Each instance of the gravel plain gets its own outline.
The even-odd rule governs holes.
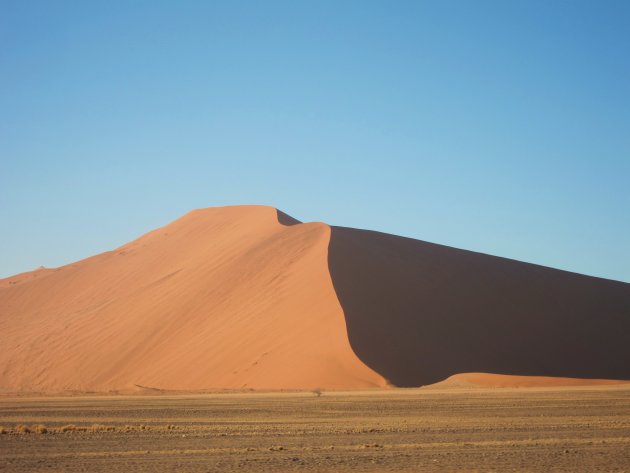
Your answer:
[[[175,395],[26,397],[0,397],[0,471],[21,472],[51,471],[76,472],[168,471],[187,472],[363,471],[372,472],[494,471],[561,472],[630,472],[630,385],[613,387],[546,389],[399,389],[352,392],[323,392],[233,393]]]

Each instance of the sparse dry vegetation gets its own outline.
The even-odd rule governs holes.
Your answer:
[[[78,426],[74,424],[68,424],[56,427],[50,427],[40,424],[29,426],[22,424],[18,424],[11,428],[0,428],[0,434],[29,434],[33,433],[40,434],[59,434],[76,432],[87,433],[112,432],[130,432],[150,430],[157,427],[151,427],[144,425],[126,425],[123,427],[118,427],[111,425],[98,424],[86,425],[82,425]],[[178,427],[174,425],[169,425],[164,428],[167,430],[174,430]]]
[[[26,434],[31,433],[31,431],[29,427],[25,425],[19,424],[15,426],[15,432],[18,433]]]
[[[350,393],[329,392],[316,402],[306,402],[314,393],[249,393],[170,397],[154,396],[107,398],[94,397],[55,399],[0,399],[0,422],[7,434],[0,439],[0,471],[23,473],[35,471],[92,472],[117,472],[137,470],[192,472],[205,471],[238,472],[291,471],[348,473],[352,471],[378,472],[491,471],[563,472],[588,471],[625,471],[630,463],[630,388],[501,390],[485,389],[439,391],[435,390],[397,390]],[[46,435],[37,435],[39,425],[46,429]]]
[[[111,426],[99,424],[94,424],[88,429],[92,432],[112,432],[117,430],[115,426]]]
[[[32,432],[39,434],[44,434],[48,433],[48,429],[45,426],[40,424],[36,424],[31,427]]]

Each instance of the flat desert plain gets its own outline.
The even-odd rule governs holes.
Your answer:
[[[502,389],[478,388],[428,388],[316,393],[312,392],[227,393],[172,395],[33,397],[0,397],[0,471],[15,472],[54,471],[74,472],[135,471],[219,472],[242,471],[397,471],[412,472],[445,471],[614,472],[630,471],[630,385],[607,386]]]

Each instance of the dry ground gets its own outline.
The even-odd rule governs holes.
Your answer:
[[[187,472],[274,471],[414,471],[501,471],[630,472],[630,386],[618,387],[501,390],[479,389],[441,391],[427,389],[360,392],[324,392],[320,398],[311,393],[272,393],[105,397],[100,396],[0,398],[0,424],[6,432],[0,436],[0,471],[15,472],[54,471],[74,472],[159,471]],[[16,433],[16,425],[45,425],[46,433]]]

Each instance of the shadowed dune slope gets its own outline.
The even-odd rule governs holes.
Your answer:
[[[349,340],[357,357],[396,386],[417,386],[435,383],[458,373],[478,372],[525,376],[630,380],[630,284],[586,276],[501,258],[376,232],[332,226],[329,250],[329,268],[336,292],[345,314]]]
[[[326,260],[331,227],[321,223],[302,223],[272,208],[260,206],[241,206],[197,210],[122,247],[54,270],[41,270],[0,280],[0,391],[89,391],[132,390],[139,386],[164,389],[191,390],[222,388],[355,388],[384,386],[383,378],[363,364],[353,352],[348,342],[343,314],[330,279]]]

